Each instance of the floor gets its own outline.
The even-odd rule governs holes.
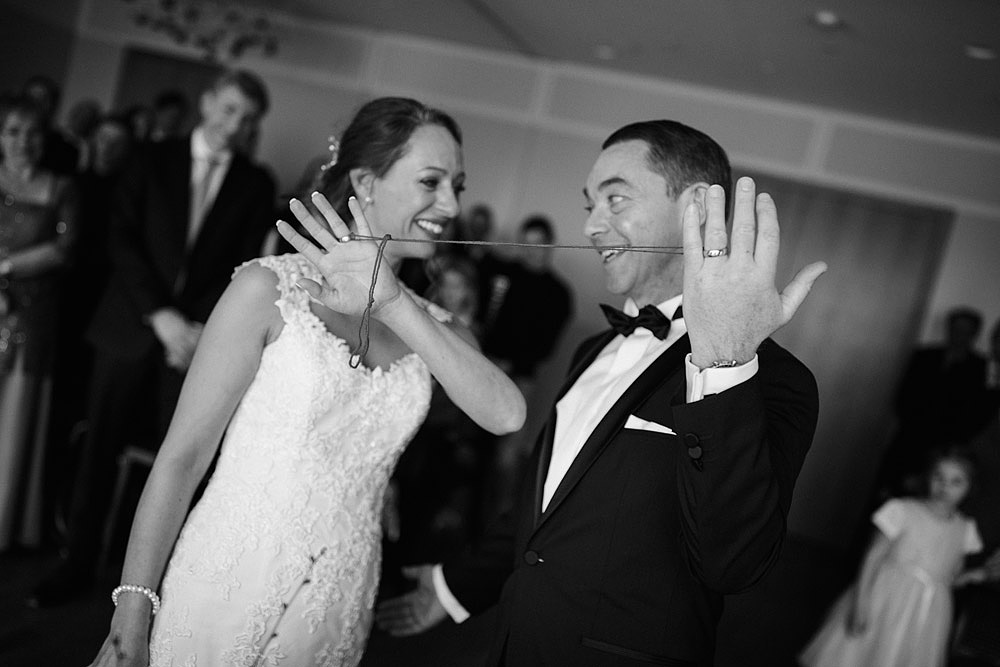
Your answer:
[[[829,603],[848,582],[852,568],[830,551],[790,537],[774,570],[749,593],[728,598],[726,611],[720,624],[716,667],[795,667],[795,655],[818,625]],[[117,568],[111,567],[92,592],[69,604],[49,609],[31,609],[23,603],[33,585],[58,561],[56,552],[23,552],[0,555],[0,664],[4,667],[82,667],[90,663],[103,640],[112,611],[109,591],[117,584]],[[390,665],[463,667],[481,664],[493,616],[488,613],[457,626],[448,622],[420,636],[399,640],[374,631],[361,667],[381,667]],[[949,667],[974,667],[974,663],[952,662]]]
[[[827,605],[851,573],[829,553],[801,541],[789,540],[775,570],[751,592],[730,598],[720,627],[717,662],[718,667],[792,667],[795,655],[819,621]],[[91,593],[69,604],[51,609],[31,609],[23,603],[34,584],[57,562],[56,552],[22,552],[0,555],[0,665],[7,667],[85,666],[92,660],[104,637],[112,610],[109,592],[117,584],[117,574],[112,567]],[[447,623],[419,637],[398,640],[374,631],[362,667],[440,665],[462,666],[481,664],[493,616],[486,614],[459,626]]]

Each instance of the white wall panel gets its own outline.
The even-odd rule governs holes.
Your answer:
[[[948,141],[930,136],[916,136],[866,127],[843,126],[836,129],[830,144],[825,167],[830,173],[868,179],[967,200],[977,200],[1000,209],[1000,146],[992,142]]]
[[[565,73],[558,76],[553,84],[549,111],[554,118],[594,124],[611,130],[629,122],[660,118],[674,119],[710,134],[734,157],[800,164],[805,160],[814,126],[807,116],[774,112],[749,105],[740,104],[738,96],[731,96],[729,102],[695,96],[680,89],[652,85],[640,86],[630,76],[617,79]]]

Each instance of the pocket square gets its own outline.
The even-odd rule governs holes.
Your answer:
[[[639,418],[631,414],[623,427],[627,429],[651,431],[665,434],[676,435],[674,431],[668,427],[655,422],[650,421]]]

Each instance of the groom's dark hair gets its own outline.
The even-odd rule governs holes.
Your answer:
[[[712,138],[700,131],[673,120],[651,120],[629,124],[613,132],[602,144],[602,149],[627,141],[638,140],[647,144],[647,162],[651,170],[663,176],[667,183],[667,195],[674,200],[690,185],[701,181],[710,184],[719,184],[725,189],[727,205],[731,208],[731,167],[725,151]]]

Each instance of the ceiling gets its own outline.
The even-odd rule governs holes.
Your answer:
[[[412,34],[559,62],[571,62],[808,104],[1000,139],[1000,59],[974,60],[965,54],[967,44],[1000,51],[1000,0],[698,0],[362,0],[271,0],[266,6],[286,14],[361,27],[373,31]],[[819,28],[812,18],[817,10],[832,10],[843,20],[843,27],[834,30]]]

